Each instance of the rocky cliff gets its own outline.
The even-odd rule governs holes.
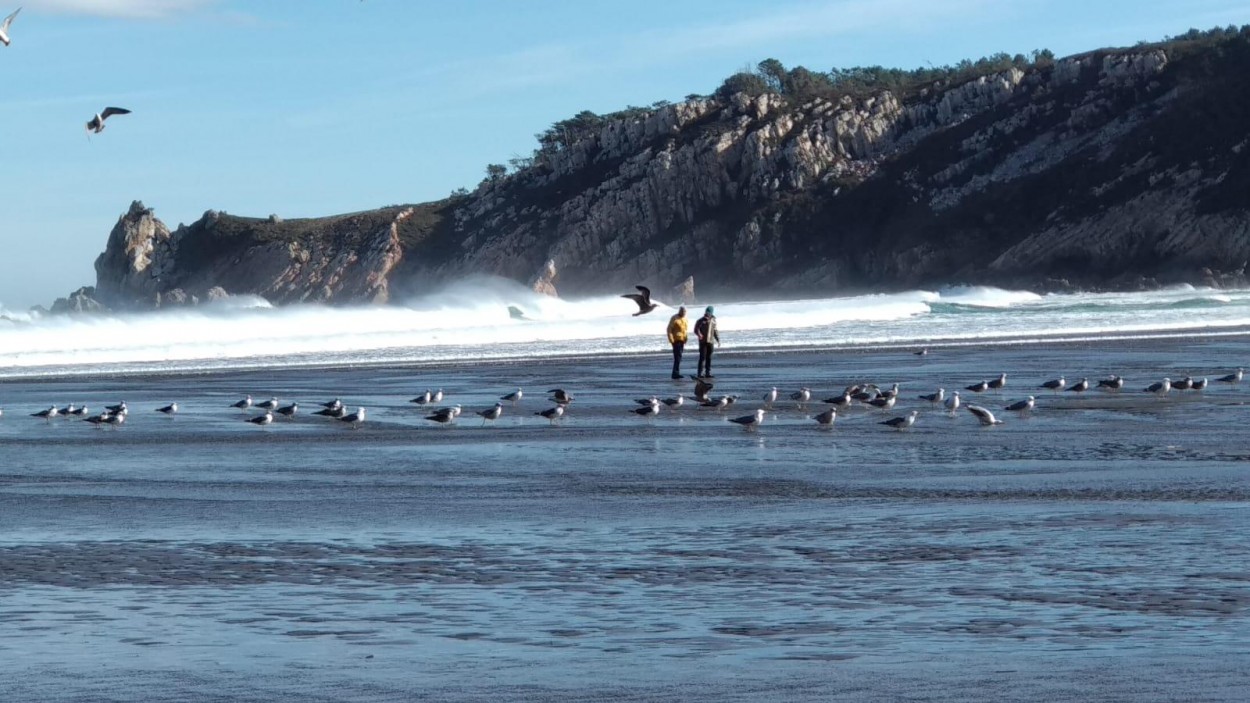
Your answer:
[[[562,294],[628,290],[638,282],[666,291],[695,274],[701,293],[734,291],[815,292],[979,283],[1035,288],[1136,286],[1175,281],[1239,283],[1250,251],[1250,43],[1244,32],[1213,43],[1096,52],[931,87],[901,97],[888,91],[802,101],[775,93],[697,98],[613,119],[559,146],[538,151],[532,165],[484,182],[474,192],[446,201],[331,218],[285,222],[210,214],[172,233],[138,203],[121,218],[97,264],[97,292],[108,304],[157,300],[175,290],[195,296],[213,286],[263,295],[273,301],[384,301],[391,294],[415,293],[470,273],[491,273],[523,281],[556,281]]]

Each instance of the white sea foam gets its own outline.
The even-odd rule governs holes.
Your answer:
[[[308,305],[274,308],[259,297],[238,297],[192,308],[117,315],[52,316],[12,315],[0,319],[0,375],[6,376],[358,363],[414,363],[665,351],[664,327],[674,308],[664,304],[652,314],[635,317],[633,303],[614,295],[567,301],[538,295],[510,281],[477,277],[399,305],[343,308]],[[1250,325],[1250,291],[1215,291],[1187,287],[1144,293],[1039,295],[984,287],[963,288],[803,300],[714,302],[725,349],[965,343],[992,340],[1077,339],[1113,335],[1167,334],[1185,330],[1212,335]],[[527,319],[513,319],[508,306],[520,307]],[[692,321],[703,313],[701,304],[689,307]]]

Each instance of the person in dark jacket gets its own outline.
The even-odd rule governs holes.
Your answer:
[[[698,341],[698,362],[697,377],[702,378],[712,377],[711,361],[714,344],[720,343],[717,327],[717,323],[712,305],[705,308],[705,314],[695,323],[694,331]]]
[[[687,326],[686,308],[684,306],[679,308],[678,312],[671,317],[667,329],[667,337],[673,351],[673,365],[671,378],[675,380],[681,378],[680,369],[681,360],[688,333]]]

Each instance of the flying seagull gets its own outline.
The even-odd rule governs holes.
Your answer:
[[[3,43],[6,47],[10,45],[11,41],[8,34],[10,25],[21,9],[20,7],[5,18],[2,24],[0,22],[0,43]]]
[[[120,115],[129,114],[131,111],[127,109],[115,107],[107,107],[101,112],[96,114],[90,121],[86,123],[86,128],[88,132],[101,133],[105,127],[105,120],[112,115]]]
[[[650,312],[659,306],[651,301],[651,294],[649,288],[639,285],[636,288],[640,293],[622,295],[621,297],[630,299],[635,301],[639,307],[639,311],[632,316],[639,316]]]

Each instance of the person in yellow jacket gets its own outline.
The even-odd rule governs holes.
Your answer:
[[[671,317],[667,329],[668,340],[672,347],[673,357],[673,365],[671,378],[675,380],[682,378],[680,371],[681,360],[688,333],[686,314],[685,306],[679,308],[678,312]]]

